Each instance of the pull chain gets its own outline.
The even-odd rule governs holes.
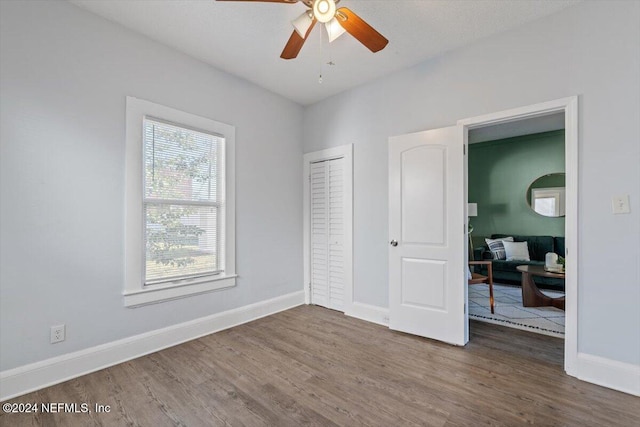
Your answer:
[[[319,50],[320,54],[320,69],[318,82],[322,85],[323,79],[323,68],[325,63],[323,56],[323,30],[319,31],[320,35],[320,46]],[[329,60],[326,64],[331,66],[335,65],[332,59],[330,44],[329,40],[331,40],[331,34],[329,33],[327,37],[328,47],[328,54]],[[331,31],[330,25],[327,30],[327,31]]]
[[[323,80],[322,76],[323,66],[323,55],[322,46],[323,42],[322,31],[319,31],[320,35],[320,64],[319,81],[318,79],[319,84],[322,84]]]

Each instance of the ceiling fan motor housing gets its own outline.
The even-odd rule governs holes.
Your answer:
[[[333,19],[336,13],[336,5],[334,0],[315,0],[312,7],[314,16],[319,22],[324,23],[328,22]]]

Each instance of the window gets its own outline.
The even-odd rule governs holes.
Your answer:
[[[219,274],[223,265],[219,259],[218,219],[223,220],[220,210],[219,189],[224,178],[219,168],[219,159],[223,157],[221,149],[224,145],[224,138],[216,135],[189,129],[145,117],[143,142],[144,168],[144,190],[143,199],[145,223],[145,285],[164,283],[177,279]]]
[[[149,102],[127,97],[126,213],[125,305],[134,306],[176,298],[235,285],[234,193],[233,162],[235,129],[231,126]]]
[[[534,211],[544,216],[553,217],[558,217],[565,216],[565,187],[558,187],[556,188],[536,188],[532,189],[531,200],[532,198],[532,207]]]

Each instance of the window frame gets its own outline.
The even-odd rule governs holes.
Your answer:
[[[235,268],[235,127],[203,117],[133,97],[126,97],[126,144],[125,167],[125,272],[124,306],[133,307],[164,301],[235,286],[237,274]],[[224,245],[220,245],[221,251],[220,255],[224,261],[224,271],[215,275],[178,279],[169,283],[144,285],[144,271],[146,252],[144,209],[144,118],[170,123],[188,129],[197,129],[223,137],[224,166],[225,174],[221,212],[225,213],[221,223],[224,227]]]

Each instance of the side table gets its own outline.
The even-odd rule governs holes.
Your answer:
[[[565,310],[565,297],[552,298],[542,293],[537,286],[533,278],[534,276],[558,278],[565,279],[565,273],[555,273],[546,271],[543,266],[533,265],[521,265],[516,267],[522,274],[522,288],[523,306],[526,307],[552,306],[560,309]]]

